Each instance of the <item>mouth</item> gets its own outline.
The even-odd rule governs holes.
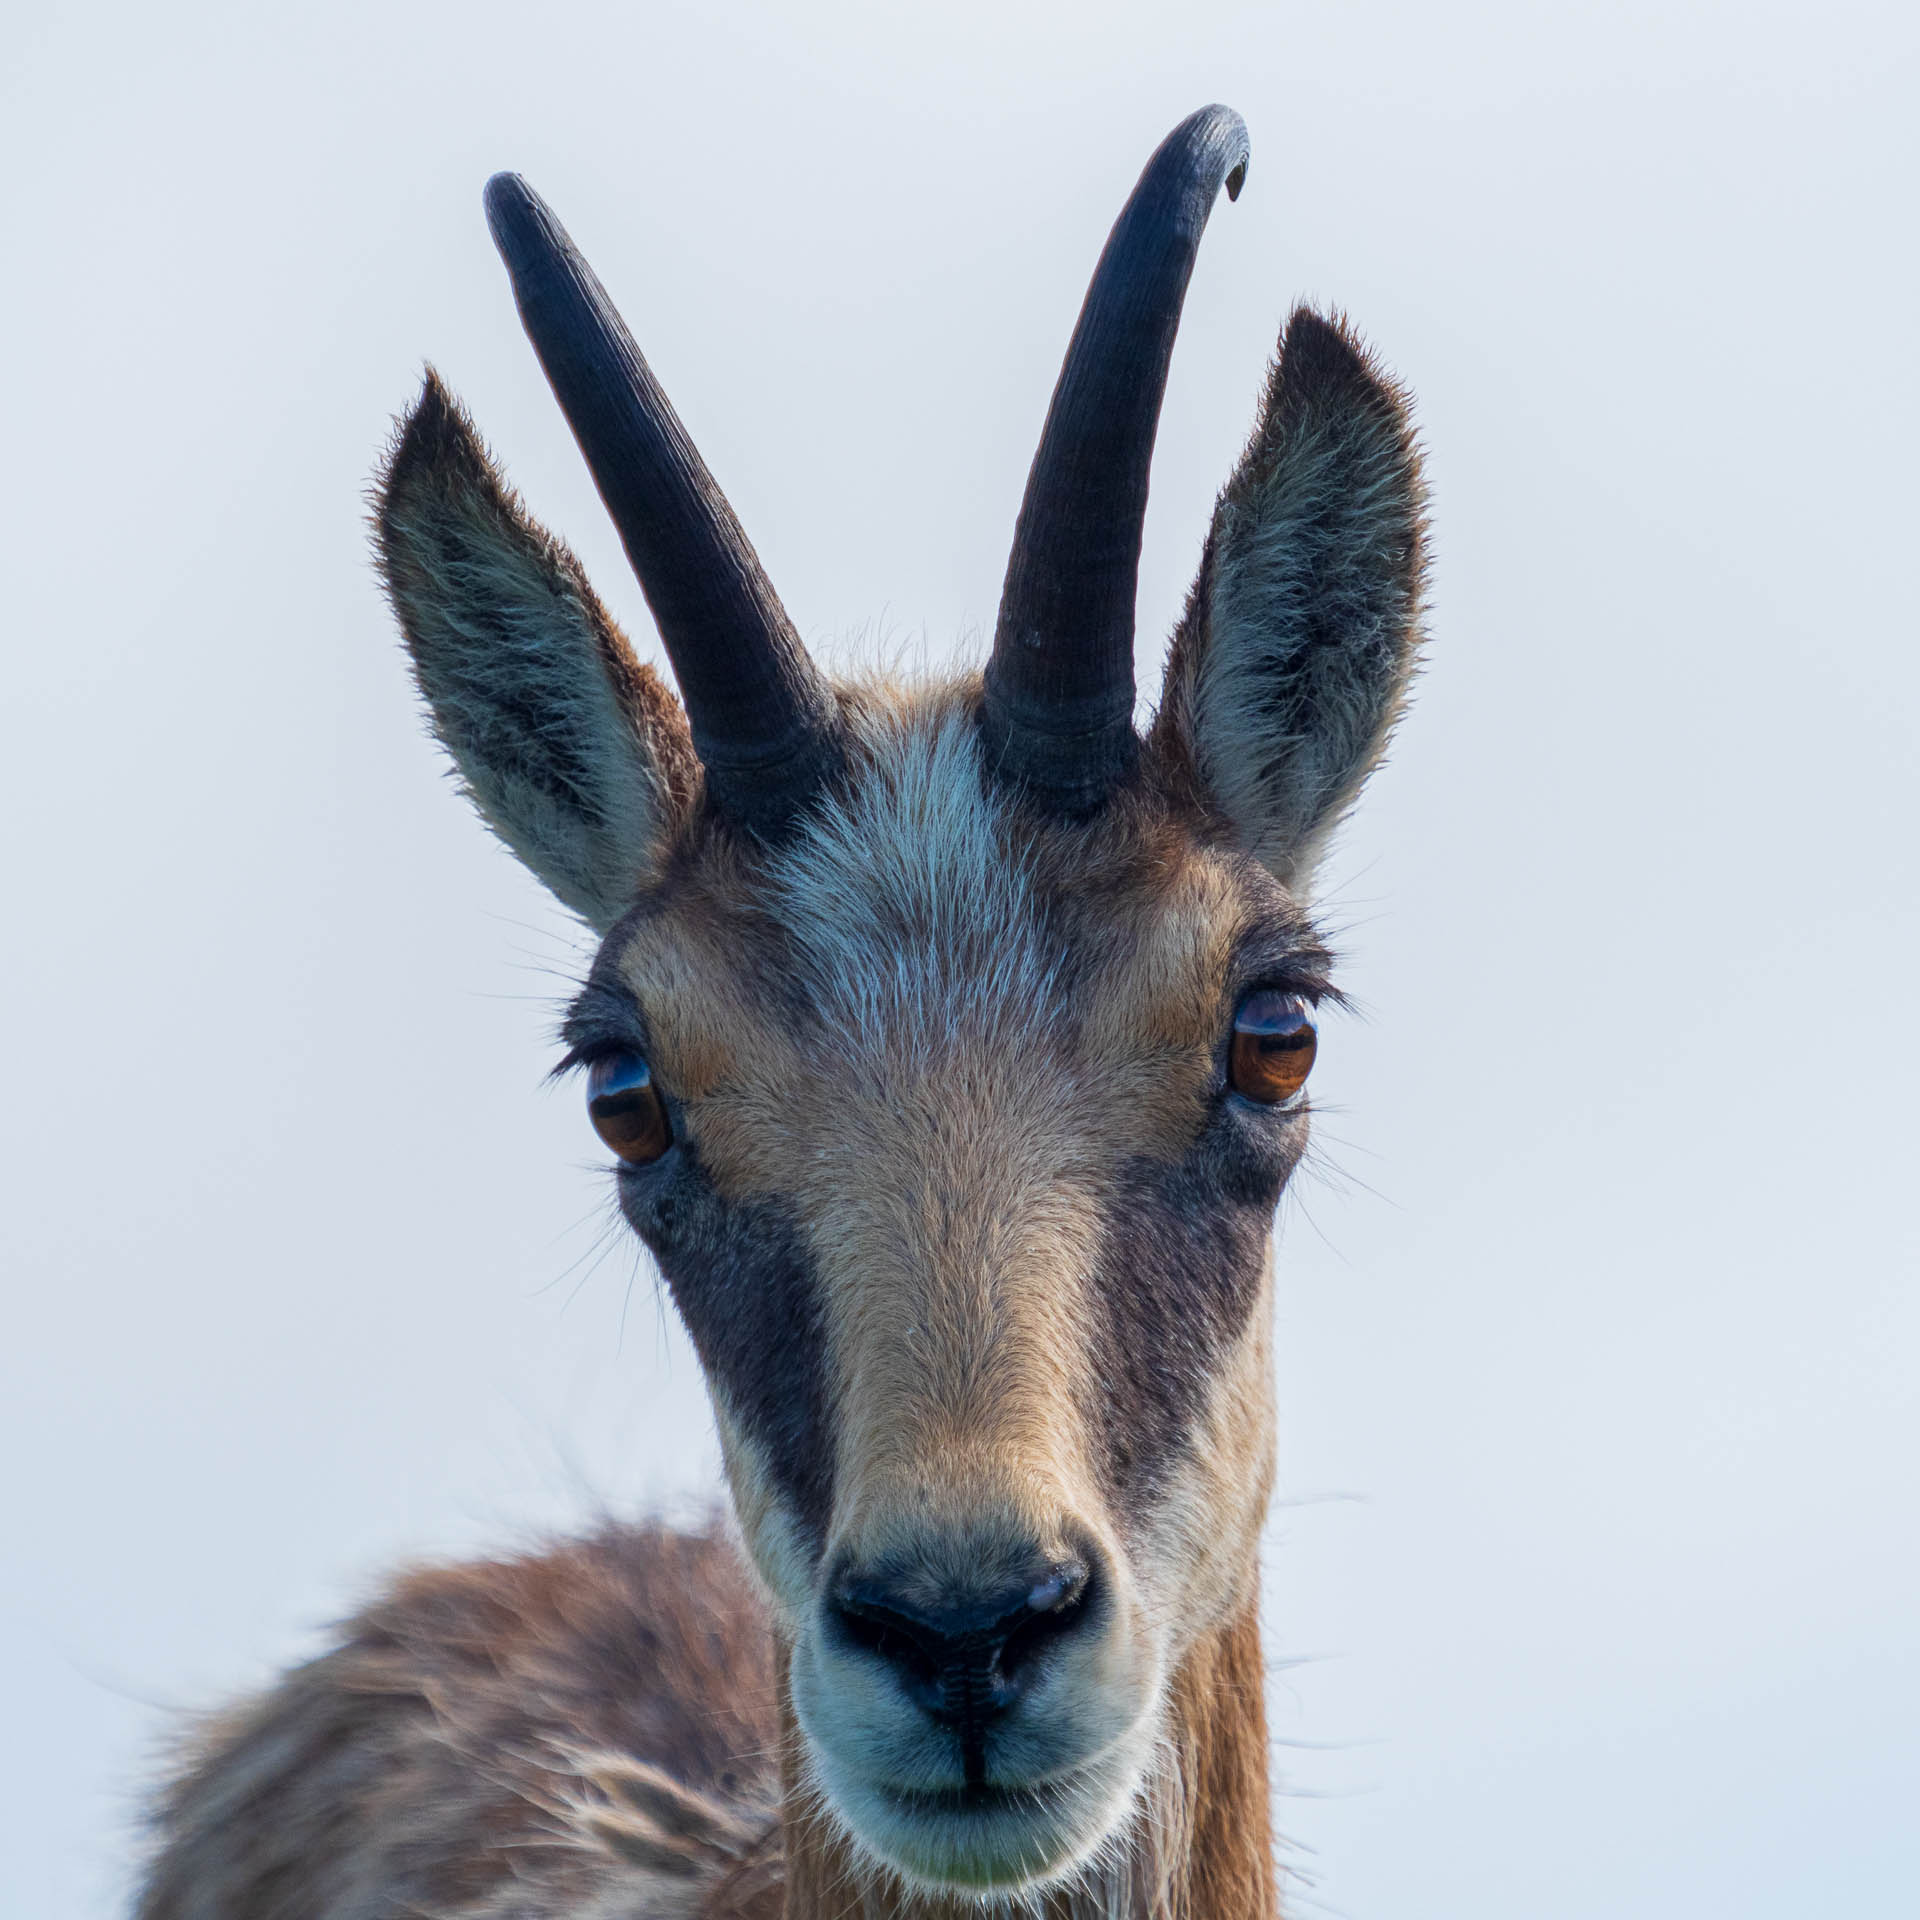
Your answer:
[[[1092,1765],[1026,1784],[909,1788],[868,1780],[841,1796],[843,1813],[866,1847],[910,1880],[930,1889],[1004,1892],[1045,1887],[1075,1873],[1124,1811],[1132,1782],[1116,1780],[1108,1767]]]
[[[989,1819],[1009,1815],[1028,1817],[1060,1813],[1083,1798],[1092,1779],[1085,1769],[1051,1779],[1015,1786],[986,1784],[934,1789],[913,1789],[876,1784],[869,1790],[892,1811],[909,1819],[938,1820]]]

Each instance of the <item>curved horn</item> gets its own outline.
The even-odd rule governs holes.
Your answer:
[[[509,273],[521,318],[636,572],[673,667],[715,804],[735,821],[767,829],[790,815],[819,784],[839,758],[831,692],[812,663],[739,523],[596,276],[552,212],[519,176],[503,172],[490,180],[483,196],[489,228]]]
[[[1113,228],[1094,273],[1056,386],[1016,526],[985,687],[984,727],[993,764],[1069,812],[1090,812],[1134,759],[1134,606],[1151,456],[1176,331],[1197,248],[1221,184],[1236,199],[1250,158],[1247,132],[1238,114],[1215,104],[1190,115],[1155,150]]]

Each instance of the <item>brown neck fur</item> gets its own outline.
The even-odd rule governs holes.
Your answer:
[[[1084,1884],[1050,1894],[1027,1909],[909,1893],[895,1880],[862,1867],[845,1838],[813,1804],[801,1772],[797,1731],[790,1704],[782,1702],[782,1760],[786,1870],[784,1920],[982,1920],[983,1913],[998,1911],[1042,1920],[1278,1920],[1278,1903],[1272,1851],[1264,1680],[1256,1595],[1226,1626],[1197,1643],[1173,1678],[1168,1708],[1168,1744],[1180,1760],[1157,1805],[1142,1813],[1126,1858]]]

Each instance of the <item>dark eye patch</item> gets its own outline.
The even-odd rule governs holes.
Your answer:
[[[1274,1207],[1305,1146],[1304,1125],[1275,1127],[1265,1115],[1225,1102],[1187,1153],[1173,1164],[1138,1158],[1120,1169],[1093,1294],[1096,1404],[1087,1410],[1103,1441],[1099,1466],[1118,1515],[1147,1511],[1156,1487],[1184,1449],[1223,1350],[1242,1335],[1258,1298]]]
[[[764,1466],[817,1553],[823,1547],[831,1510],[834,1469],[825,1380],[827,1342],[821,1292],[809,1256],[785,1207],[777,1201],[731,1202],[718,1195],[699,1162],[697,1143],[683,1136],[674,1158],[656,1169],[623,1170],[619,1195],[624,1216],[656,1258],[705,1371],[733,1417],[753,1440]]]

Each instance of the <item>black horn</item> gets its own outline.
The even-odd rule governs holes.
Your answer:
[[[521,318],[639,579],[672,665],[715,805],[731,819],[764,830],[787,818],[815,790],[839,757],[833,702],[739,523],[595,274],[546,204],[515,174],[501,173],[488,182],[484,198],[489,229],[508,270]]]
[[[1132,726],[1134,605],[1151,458],[1175,334],[1201,236],[1222,183],[1236,198],[1250,157],[1246,128],[1237,113],[1217,105],[1200,109],[1175,128],[1148,161],[1100,256],[1057,383],[1018,518],[986,681],[983,721],[991,764],[1064,812],[1090,812],[1131,764],[1138,743]]]

